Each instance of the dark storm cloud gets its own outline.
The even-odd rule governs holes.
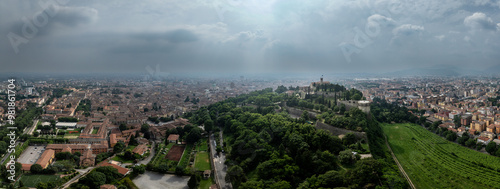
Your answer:
[[[184,29],[176,29],[171,31],[163,32],[147,32],[136,34],[130,35],[133,37],[139,39],[145,40],[149,42],[152,42],[160,40],[161,41],[166,41],[174,43],[176,43],[193,42],[198,40],[198,38],[195,34],[188,30]]]
[[[377,0],[373,1],[357,0],[323,0],[311,1],[289,0],[254,0],[248,1],[206,0],[184,1],[175,0],[159,1],[154,0],[138,1],[109,0],[70,1],[56,6],[58,14],[49,18],[46,25],[36,28],[38,33],[28,38],[23,35],[24,18],[31,21],[45,10],[35,1],[4,0],[0,2],[0,52],[3,68],[8,71],[52,71],[56,69],[62,71],[130,71],[145,72],[146,65],[154,66],[158,64],[170,72],[180,71],[275,72],[300,71],[309,72],[381,72],[418,67],[431,67],[437,65],[447,65],[473,68],[490,67],[498,64],[500,33],[500,1],[425,0]],[[6,37],[10,32],[26,39],[18,47],[19,52],[15,53],[10,39]],[[349,62],[340,44],[348,44],[351,51]]]

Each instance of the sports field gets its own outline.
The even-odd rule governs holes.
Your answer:
[[[382,128],[395,155],[414,184],[418,188],[500,188],[500,158],[481,153],[448,141],[418,125],[412,124],[382,124]]]
[[[60,177],[56,175],[39,175],[25,174],[19,179],[23,182],[24,186],[31,187],[36,187],[36,185],[40,182],[45,182],[54,181],[60,179]]]

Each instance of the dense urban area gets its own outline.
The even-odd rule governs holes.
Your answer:
[[[494,77],[404,77],[342,78],[326,76],[272,78],[240,76],[236,77],[193,78],[183,77],[148,78],[96,77],[89,79],[39,77],[11,78],[14,82],[6,80],[0,86],[0,116],[1,186],[8,188],[99,188],[104,189],[125,188],[337,188],[498,188],[500,177],[500,142],[499,79]],[[15,93],[15,102],[10,98],[9,93]]]

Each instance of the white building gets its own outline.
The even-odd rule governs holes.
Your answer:
[[[65,127],[69,129],[73,129],[76,128],[77,123],[75,122],[60,122],[56,123],[56,128],[62,129],[61,128]]]

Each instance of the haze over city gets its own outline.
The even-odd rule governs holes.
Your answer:
[[[0,0],[0,188],[41,189],[251,189],[307,189],[330,188],[369,189],[500,188],[500,0],[164,0]]]

